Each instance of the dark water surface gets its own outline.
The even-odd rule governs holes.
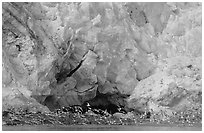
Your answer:
[[[126,126],[120,125],[71,125],[67,126],[59,125],[38,125],[36,126],[3,126],[2,130],[5,131],[44,131],[202,131],[202,127],[201,125],[197,126],[181,126],[173,125],[175,126],[161,125],[134,125],[130,126],[124,125]]]

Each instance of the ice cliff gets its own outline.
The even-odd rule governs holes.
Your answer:
[[[27,107],[32,111],[40,110],[47,111],[64,106],[75,105],[80,105],[84,102],[93,99],[96,95],[107,94],[108,98],[113,104],[120,105],[139,110],[151,110],[155,112],[165,111],[169,116],[175,111],[191,108],[200,109],[202,102],[202,12],[202,7],[201,3],[2,3],[2,16],[3,20],[2,27],[2,81],[3,109],[11,107]]]

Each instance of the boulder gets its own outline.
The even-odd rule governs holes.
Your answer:
[[[134,119],[135,117],[135,115],[131,112],[126,113],[128,114],[118,113],[114,113],[113,116],[118,118],[125,119]]]

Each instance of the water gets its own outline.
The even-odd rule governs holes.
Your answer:
[[[161,125],[138,125],[130,126],[124,125],[126,126],[120,125],[71,125],[67,126],[59,125],[41,125],[25,126],[21,126],[17,125],[19,126],[3,126],[2,130],[5,131],[202,131],[202,127],[201,125],[195,126],[181,126],[173,125],[175,126]]]

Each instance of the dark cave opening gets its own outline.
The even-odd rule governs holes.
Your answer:
[[[117,105],[111,102],[108,97],[110,96],[106,94],[100,94],[98,95],[92,99],[87,101],[82,104],[83,111],[84,109],[85,111],[85,112],[89,110],[95,111],[96,114],[98,111],[99,110],[108,112],[109,114],[113,114],[118,112],[123,113],[127,113],[127,112],[123,106]]]
[[[117,105],[110,101],[109,98],[112,95],[106,94],[97,94],[93,99],[86,101],[81,105],[73,105],[69,106],[61,107],[60,106],[56,99],[54,95],[50,95],[46,97],[42,104],[48,107],[50,111],[55,112],[60,110],[60,111],[64,112],[79,113],[83,114],[89,111],[91,111],[95,113],[95,114],[99,114],[103,115],[105,112],[112,115],[115,113],[121,113],[125,114],[130,110],[124,107],[126,106],[121,105]]]

